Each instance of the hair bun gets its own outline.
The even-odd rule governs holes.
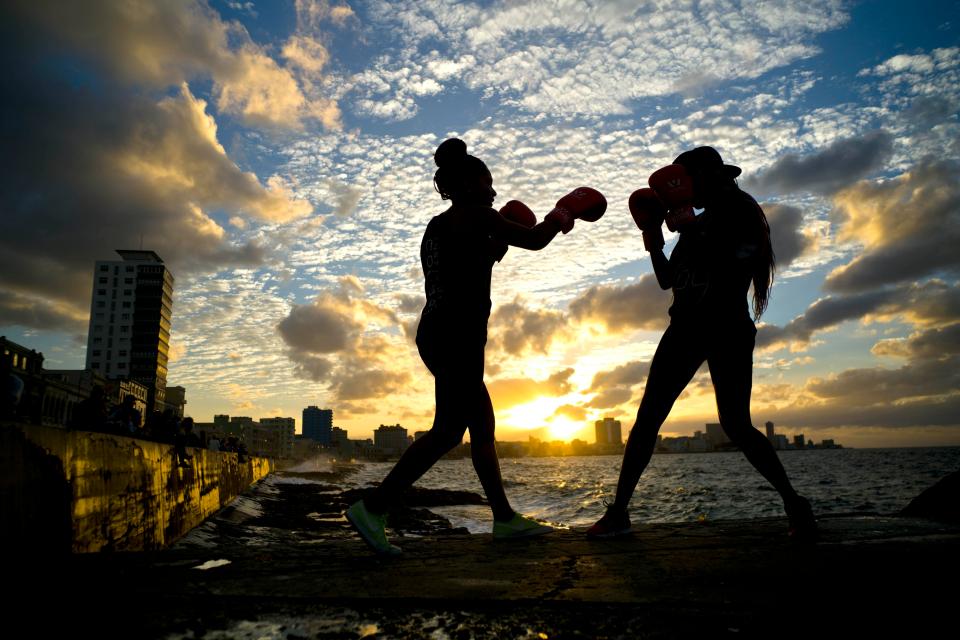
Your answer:
[[[457,138],[450,138],[441,143],[435,152],[434,159],[437,166],[440,167],[458,162],[467,156],[467,147],[465,142]]]

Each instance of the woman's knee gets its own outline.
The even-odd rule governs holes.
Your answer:
[[[440,429],[435,426],[430,432],[432,438],[437,446],[445,451],[447,451],[459,445],[462,441],[466,428],[451,428],[447,427]]]

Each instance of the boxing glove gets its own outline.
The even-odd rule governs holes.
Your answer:
[[[676,232],[682,231],[695,220],[693,208],[693,180],[682,165],[673,164],[662,168],[653,173],[648,180],[648,184],[654,191],[667,210],[665,220],[669,230]]]
[[[511,200],[502,207],[499,212],[505,218],[527,228],[531,228],[537,225],[537,220],[536,215],[526,205],[519,201]]]
[[[573,228],[574,220],[579,219],[594,222],[600,219],[605,212],[607,204],[603,195],[597,190],[587,187],[580,187],[562,197],[557,203],[553,210],[545,216],[545,220],[555,221],[563,233],[567,233]]]
[[[628,202],[631,215],[643,234],[644,245],[647,251],[652,251],[662,248],[665,244],[660,228],[667,213],[666,209],[652,189],[648,188],[641,188],[632,193]]]

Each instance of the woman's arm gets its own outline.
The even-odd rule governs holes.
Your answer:
[[[560,230],[559,225],[552,221],[544,221],[531,228],[513,222],[505,218],[493,209],[485,209],[483,215],[488,231],[493,238],[498,239],[510,245],[530,250],[540,250],[548,245]]]
[[[673,285],[674,274],[671,266],[661,247],[650,251],[651,260],[658,283],[662,290],[670,289]]]

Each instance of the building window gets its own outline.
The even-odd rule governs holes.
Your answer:
[[[126,369],[126,363],[122,362],[121,362],[117,364],[117,369]]]
[[[132,295],[132,290],[130,289],[125,289],[123,293],[123,295],[127,296]]]
[[[100,277],[99,280],[99,284],[107,284],[108,280],[108,278],[106,277]]]
[[[94,369],[99,369],[100,367],[100,363],[95,361],[91,363],[91,367]]]
[[[126,268],[126,272],[132,272],[134,271],[134,267],[130,266],[127,266]]]
[[[93,350],[92,354],[95,358],[96,357],[101,355],[101,350]]]
[[[100,308],[105,308],[105,301],[97,301],[97,307]]]
[[[100,312],[99,312],[95,314],[95,318],[98,320],[103,320],[104,318],[104,313]]]
[[[123,333],[127,333],[129,329],[129,327],[124,325],[120,327],[120,332]]]
[[[109,266],[107,265],[100,265],[100,268],[99,268],[101,272],[105,272],[109,270]]]
[[[133,278],[128,278],[130,277],[124,279],[125,284],[133,284]]]
[[[118,352],[118,356],[122,357],[126,357],[127,355],[127,350],[119,350]]]
[[[130,314],[128,313],[123,313],[125,314],[121,314],[121,320],[129,320],[130,318]]]
[[[104,295],[106,294],[106,290],[104,289],[98,289],[97,291],[97,295]]]
[[[131,303],[128,301],[123,301],[122,304],[123,308],[129,308],[131,307]]]
[[[93,342],[95,344],[101,344],[102,342],[102,338],[100,337],[94,337]],[[99,330],[99,329],[100,328],[96,329]]]

